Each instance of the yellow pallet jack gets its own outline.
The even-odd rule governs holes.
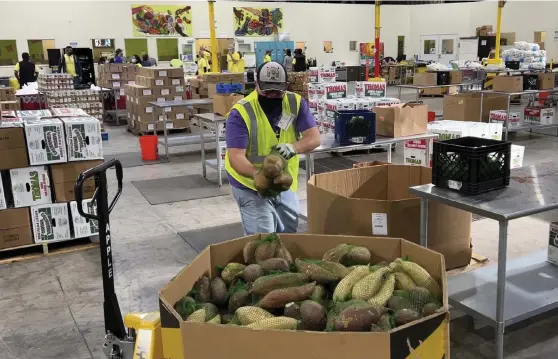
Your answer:
[[[75,186],[75,195],[79,214],[90,220],[98,221],[104,300],[105,342],[102,348],[108,359],[163,359],[161,329],[159,312],[143,313],[129,313],[123,318],[115,291],[114,284],[114,269],[112,257],[112,246],[109,216],[112,211],[122,192],[122,186],[123,172],[121,163],[116,158],[84,172],[78,177]],[[97,214],[84,213],[82,205],[83,197],[83,187],[85,180],[94,178],[96,187],[93,199],[97,207]],[[109,205],[106,171],[114,167],[118,184],[117,192]]]

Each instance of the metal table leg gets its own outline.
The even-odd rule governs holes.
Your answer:
[[[427,238],[428,216],[428,206],[429,200],[427,199],[421,198],[420,217],[420,242],[421,246],[426,247],[427,247]]]
[[[507,247],[507,243],[508,221],[501,221],[499,224],[499,235],[498,258],[497,292],[496,315],[496,359],[503,359],[504,355],[504,336],[505,326],[504,319],[505,297],[506,275]]]
[[[420,90],[418,87],[416,90],[416,101],[418,104],[420,95]]]
[[[166,109],[163,109],[163,129],[164,139],[165,155],[167,160],[169,159],[168,146],[167,124],[167,116]],[[155,129],[154,128],[156,134],[156,127]]]
[[[119,114],[118,101],[120,98],[120,89],[115,89],[114,93],[115,105],[115,109],[116,125],[119,126]]]
[[[206,178],[206,168],[205,155],[204,136],[204,122],[199,117],[198,119],[198,124],[200,128],[201,152],[202,172],[203,177]]]
[[[431,165],[430,160],[431,162],[431,150],[433,143],[434,139],[432,138],[430,138],[426,140],[426,144],[425,157],[426,155],[425,161],[425,165],[428,167],[432,166]]]
[[[390,145],[387,145],[387,161],[388,163],[392,163],[392,144],[388,144]]]
[[[154,107],[152,111],[153,128],[154,134],[156,134],[156,121],[157,115],[156,117],[157,107]]]
[[[508,95],[507,100],[507,119],[504,124],[504,130],[505,134],[504,139],[506,142],[508,139],[509,125],[510,113],[510,109],[511,95]]]
[[[483,122],[483,100],[484,94],[482,91],[480,94],[480,109],[479,122]]]
[[[220,188],[222,186],[222,182],[221,161],[222,163],[221,156],[219,142],[220,139],[219,134],[220,134],[219,123],[217,122],[213,122],[214,124],[215,135],[216,145],[217,162],[218,182]]]
[[[307,155],[306,153],[306,180],[308,181],[313,174],[314,172],[314,156],[312,153],[308,153]]]
[[[398,99],[401,99],[401,92],[402,88],[400,87],[398,87]]]

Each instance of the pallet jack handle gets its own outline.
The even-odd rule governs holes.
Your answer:
[[[120,339],[125,339],[127,334],[125,328],[122,315],[116,295],[114,284],[114,273],[112,257],[112,246],[109,216],[120,196],[122,192],[122,186],[123,172],[121,163],[117,159],[113,159],[84,172],[79,175],[75,185],[75,196],[77,204],[77,208],[80,215],[90,220],[94,220],[98,221],[103,285],[104,299],[104,304],[103,302],[105,327],[106,334],[111,334]],[[82,205],[83,197],[83,188],[85,181],[91,178],[95,178],[95,191],[93,197],[93,202],[95,202],[97,207],[97,214],[84,213]],[[106,174],[107,170],[114,167],[118,184],[118,188],[116,193],[109,206],[108,197],[107,178]]]

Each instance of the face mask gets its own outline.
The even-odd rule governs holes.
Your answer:
[[[282,106],[282,98],[271,98],[260,95],[259,94],[258,99],[258,100],[261,106],[264,110],[270,110]]]
[[[137,61],[135,58],[130,61],[135,64]]]

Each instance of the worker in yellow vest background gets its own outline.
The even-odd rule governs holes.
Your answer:
[[[74,85],[79,85],[81,82],[82,74],[82,70],[81,65],[78,58],[73,54],[73,49],[71,46],[67,46],[63,55],[60,60],[60,63],[58,67],[58,73],[65,73],[69,74],[74,77]]]
[[[225,164],[233,195],[239,208],[244,232],[247,235],[258,233],[270,233],[274,232],[293,233],[297,231],[299,215],[299,202],[296,193],[298,183],[299,155],[310,152],[320,145],[320,136],[315,119],[310,110],[307,102],[300,95],[287,91],[287,73],[284,67],[276,62],[268,62],[259,66],[256,73],[256,90],[234,105],[228,116],[226,124],[226,142],[227,148]],[[290,189],[271,197],[262,197],[257,192],[262,193],[261,188],[255,182],[255,178],[261,170],[264,158],[273,151],[277,151],[287,162],[286,169],[293,179]]]
[[[267,50],[265,55],[264,58],[264,63],[270,62],[271,60],[271,51],[269,50]]]

